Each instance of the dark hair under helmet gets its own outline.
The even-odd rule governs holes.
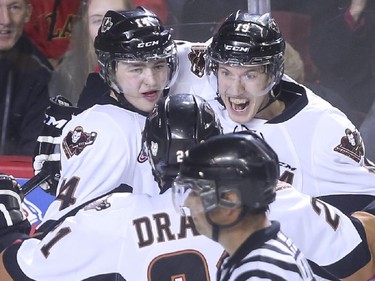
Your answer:
[[[189,94],[175,94],[163,98],[156,104],[146,121],[143,136],[144,148],[149,158],[152,168],[154,177],[160,185],[160,180],[164,180],[165,186],[160,186],[162,193],[166,189],[170,187],[172,182],[178,174],[180,164],[185,156],[185,152],[197,144],[222,133],[222,128],[211,107],[205,100],[200,97]]]
[[[265,65],[267,72],[275,76],[274,85],[278,84],[284,72],[284,60],[285,42],[274,19],[267,13],[263,15],[256,15],[238,10],[238,11],[228,16],[214,36],[211,43],[208,48],[207,52],[208,60],[208,70],[216,73],[219,64],[226,64],[244,66],[248,66]]]
[[[166,58],[170,71],[168,79],[165,88],[169,88],[174,81],[178,70],[178,62],[176,45],[172,39],[170,30],[164,28],[159,18],[152,12],[142,7],[138,7],[134,9],[121,11],[109,11],[105,14],[97,35],[94,42],[94,46],[98,57],[100,74],[110,87],[116,91],[121,92],[115,77],[115,73],[117,68],[117,60],[134,61],[144,61],[146,62]]]

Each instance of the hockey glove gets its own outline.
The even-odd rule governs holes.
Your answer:
[[[30,225],[22,209],[21,204],[23,200],[23,195],[20,186],[14,178],[14,177],[3,174],[0,174],[0,232],[0,236],[13,231],[28,233],[30,229]]]
[[[41,188],[50,194],[55,195],[59,179],[60,179],[60,147],[62,131],[67,122],[70,120],[73,115],[79,114],[82,110],[76,107],[73,107],[71,103],[65,98],[59,95],[55,97],[50,98],[50,104],[45,113],[44,128],[43,126],[42,135],[38,137],[36,148],[34,152],[33,163],[34,174],[37,175],[42,171],[48,174],[47,180],[40,184]]]

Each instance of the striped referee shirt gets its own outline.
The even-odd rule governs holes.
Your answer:
[[[270,226],[253,233],[232,256],[227,256],[224,260],[217,273],[217,281],[266,280],[279,281],[284,280],[288,281],[307,280],[316,280],[307,260],[297,247],[293,244],[291,240],[280,231],[280,224],[276,221],[272,221]]]

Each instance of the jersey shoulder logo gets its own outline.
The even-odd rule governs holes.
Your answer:
[[[361,163],[360,162],[364,156],[364,147],[362,139],[358,130],[356,130],[352,131],[351,129],[347,128],[345,130],[345,134],[341,139],[340,144],[335,147],[334,151],[338,152],[350,158],[359,163]]]
[[[101,211],[111,207],[111,203],[109,201],[108,203],[108,198],[113,195],[111,194],[110,194],[95,201],[90,203],[84,207],[84,209],[85,211],[94,209],[97,211]]]
[[[97,132],[92,132],[90,133],[84,132],[83,127],[79,126],[77,126],[74,130],[69,132],[63,140],[62,146],[65,154],[68,159],[69,159],[74,155],[78,156],[87,146],[92,145],[95,141],[97,136]]]
[[[203,77],[205,69],[205,60],[204,58],[205,52],[207,48],[206,46],[202,44],[203,45],[193,45],[189,54],[188,55],[189,60],[191,63],[191,69],[190,67],[191,72],[200,78]]]

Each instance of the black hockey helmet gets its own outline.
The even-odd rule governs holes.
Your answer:
[[[244,131],[246,132],[226,134],[212,138],[196,146],[189,150],[189,154],[183,161],[180,166],[179,176],[176,178],[174,187],[175,193],[185,193],[186,188],[198,191],[201,198],[206,213],[219,206],[231,208],[238,206],[244,206],[246,211],[252,213],[256,213],[264,211],[268,209],[269,204],[273,202],[276,194],[275,189],[279,176],[279,163],[277,154],[274,151],[264,140],[255,133],[250,131]],[[235,203],[225,200],[222,194],[230,191],[236,193],[239,201]],[[181,206],[182,201],[174,204]]]
[[[207,54],[208,64],[208,71],[216,73],[218,68],[218,64],[226,64],[242,66],[251,66],[264,65],[266,72],[274,77],[270,90],[279,83],[284,71],[284,60],[285,42],[275,21],[269,13],[262,15],[256,15],[238,10],[238,11],[228,16],[214,36],[211,43],[208,47]]]
[[[105,14],[97,35],[94,42],[94,46],[98,57],[100,74],[111,87],[118,92],[121,92],[115,77],[115,73],[117,68],[117,60],[132,62],[137,61],[142,61],[146,62],[166,58],[170,69],[169,78],[165,86],[167,89],[174,82],[178,69],[178,61],[176,45],[172,39],[170,30],[164,28],[159,18],[152,12],[140,6],[137,8],[118,12],[110,10]]]
[[[211,107],[205,100],[200,97],[189,94],[175,94],[160,99],[146,120],[143,136],[144,149],[151,163],[153,174],[160,186],[162,192],[169,188],[178,173],[180,164],[185,156],[185,152],[195,145],[212,137],[222,133],[222,128]]]

